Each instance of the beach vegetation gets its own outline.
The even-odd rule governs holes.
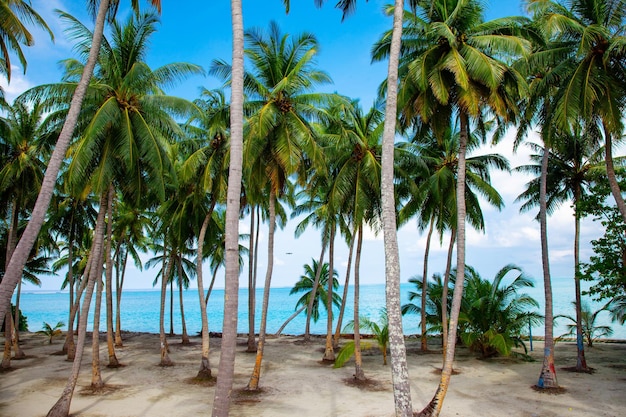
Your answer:
[[[582,273],[585,280],[590,281],[591,285],[585,293],[589,295],[596,301],[604,301],[623,298],[626,294],[626,237],[624,233],[626,225],[617,208],[605,199],[610,192],[607,180],[602,176],[598,176],[594,181],[590,192],[584,200],[584,208],[588,214],[592,215],[595,221],[600,223],[604,231],[600,237],[591,241],[591,245],[593,252],[588,262],[582,264]],[[619,158],[616,169],[621,185],[626,187],[626,176],[624,160]],[[618,305],[612,302],[612,306]]]
[[[482,278],[475,269],[469,266],[466,269],[464,296],[459,319],[459,333],[461,341],[472,351],[478,353],[481,358],[487,358],[497,355],[509,356],[514,347],[522,347],[526,353],[526,348],[522,339],[529,325],[535,326],[541,324],[542,318],[534,309],[539,307],[538,302],[530,296],[522,292],[526,288],[530,288],[534,286],[533,280],[523,272],[520,267],[510,264],[499,270],[492,281]],[[454,281],[459,278],[455,276]]]
[[[598,316],[603,312],[608,312],[611,303],[608,303],[594,311],[591,308],[588,303],[582,303],[581,311],[582,327],[582,333],[587,346],[591,348],[593,346],[593,342],[601,338],[605,338],[609,337],[613,334],[613,330],[610,326],[604,325],[599,325],[597,322]],[[568,320],[566,327],[568,332],[561,335],[556,340],[561,340],[565,338],[575,336],[577,333],[577,321],[575,316],[563,314],[555,315],[555,319],[563,318]]]
[[[380,312],[378,321],[375,321],[366,316],[359,316],[359,324],[360,328],[364,333],[373,338],[382,354],[383,358],[383,365],[387,365],[387,355],[389,344],[389,326],[387,313],[384,307]],[[341,368],[355,353],[355,340],[350,340],[340,349],[334,363],[334,368]],[[349,321],[343,329],[344,334],[354,330],[354,321]]]
[[[52,339],[63,334],[61,328],[66,324],[60,320],[56,325],[52,326],[46,322],[43,322],[42,326],[42,330],[41,330],[36,333],[44,335],[47,337],[48,344],[52,344]]]

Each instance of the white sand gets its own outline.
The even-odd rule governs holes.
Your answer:
[[[464,348],[458,348],[455,369],[460,373],[453,376],[441,416],[486,417],[512,416],[517,417],[610,417],[626,416],[626,344],[598,343],[586,352],[588,365],[596,370],[594,374],[577,374],[560,369],[575,365],[576,349],[572,343],[558,343],[556,354],[558,379],[565,392],[558,395],[540,393],[531,388],[537,381],[541,366],[542,344],[536,341],[532,355],[536,362],[525,362],[513,358],[477,359]],[[394,416],[390,368],[382,365],[382,356],[374,345],[364,354],[364,370],[371,383],[366,387],[356,387],[350,384],[353,371],[353,361],[340,370],[322,362],[324,338],[314,338],[310,344],[302,344],[301,337],[284,336],[267,340],[261,378],[261,392],[252,394],[244,391],[252,370],[255,354],[245,353],[245,339],[241,338],[237,356],[232,416],[296,416],[300,417],[341,416]],[[158,334],[125,334],[124,347],[117,349],[117,357],[125,366],[115,369],[106,368],[107,358],[105,343],[101,344],[102,376],[109,389],[99,394],[90,393],[91,373],[91,346],[89,342],[71,409],[71,415],[89,417],[113,416],[180,417],[210,415],[215,387],[190,383],[198,371],[200,360],[200,338],[192,338],[192,345],[182,346],[178,337],[169,338],[173,367],[160,367]],[[0,374],[0,417],[45,416],[64,388],[71,366],[59,352],[63,342],[57,338],[52,345],[44,344],[45,336],[25,333],[21,340],[27,359],[12,361],[12,370]],[[413,406],[418,411],[430,400],[438,384],[441,353],[434,343],[431,353],[419,353],[419,340],[411,339],[407,343]],[[217,372],[220,339],[212,338],[210,358],[214,376]]]

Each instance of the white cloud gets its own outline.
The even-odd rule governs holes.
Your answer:
[[[33,86],[33,84],[23,73],[21,68],[15,65],[12,65],[11,78],[10,84],[4,77],[0,77],[0,86],[3,90],[5,94],[5,98],[7,102],[12,103],[15,98],[25,91]]]

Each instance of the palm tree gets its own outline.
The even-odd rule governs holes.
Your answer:
[[[134,266],[141,271],[143,267],[139,252],[144,252],[147,250],[148,240],[145,234],[149,225],[151,212],[145,209],[129,203],[122,198],[118,200],[115,206],[114,220],[115,228],[113,232],[113,239],[115,243],[114,260],[116,276],[115,283],[116,306],[115,310],[116,314],[115,327],[115,346],[122,347],[123,343],[121,331],[121,302],[127,264],[129,257],[133,262]]]
[[[219,90],[210,91],[203,88],[201,92],[201,98],[194,101],[200,110],[197,116],[191,118],[186,126],[191,139],[197,140],[201,143],[206,144],[190,155],[182,167],[184,180],[196,181],[198,175],[203,179],[201,191],[210,195],[210,206],[198,232],[197,239],[198,244],[196,262],[196,272],[201,315],[202,319],[202,352],[201,365],[198,374],[198,378],[210,378],[211,374],[208,356],[209,352],[209,332],[207,319],[202,266],[204,257],[203,246],[206,233],[216,205],[224,201],[226,194],[228,167],[228,128],[229,110],[223,91]]]
[[[40,191],[36,201],[28,224],[16,248],[0,285],[0,317],[3,317],[9,305],[12,294],[20,278],[22,270],[43,224],[56,182],[59,171],[63,163],[77,124],[83,101],[89,85],[100,51],[106,17],[110,11],[109,4],[118,4],[120,0],[101,0],[98,6],[94,30],[86,62],[75,90],[72,94],[71,103],[62,129],[51,156],[49,160]],[[63,409],[70,404],[64,400],[64,405],[52,412],[51,416],[65,415],[70,411]],[[153,5],[160,11],[160,0],[150,0]],[[138,11],[139,5],[137,1],[132,1],[133,9]],[[89,4],[95,7],[96,0],[89,0]]]
[[[587,366],[584,352],[582,320],[580,281],[581,277],[580,262],[580,220],[582,216],[580,207],[581,199],[585,196],[587,186],[598,171],[602,172],[602,150],[591,141],[588,134],[581,133],[576,135],[559,138],[548,153],[548,170],[546,179],[547,193],[546,209],[549,215],[566,200],[571,199],[574,212],[575,225],[574,244],[574,272],[576,312],[578,326],[577,341],[577,371],[587,371]],[[538,196],[540,176],[530,181],[526,190],[515,201],[526,201],[520,208],[521,212],[529,210],[538,204]],[[538,146],[533,146],[540,154],[530,155],[535,164],[518,167],[516,170],[531,173],[538,175],[541,171],[541,155],[544,151]]]
[[[622,216],[626,222],[626,206],[616,179],[612,153],[613,140],[622,136],[624,126],[623,122],[624,98],[626,94],[624,83],[625,72],[623,64],[624,35],[623,30],[626,19],[626,1],[594,0],[590,1],[574,0],[565,2],[528,0],[527,4],[543,31],[551,41],[555,41],[553,50],[548,51],[552,56],[553,66],[545,76],[554,77],[558,88],[553,109],[554,119],[558,127],[566,132],[574,133],[581,122],[594,126],[604,137],[606,171],[611,191]]]
[[[248,121],[248,129],[244,152],[246,156],[246,178],[267,178],[269,189],[269,214],[268,259],[256,364],[249,385],[249,389],[258,390],[265,335],[265,324],[273,264],[273,246],[277,199],[283,195],[290,177],[300,169],[305,153],[313,161],[318,161],[320,152],[315,143],[309,121],[320,114],[314,107],[329,100],[330,94],[308,93],[314,86],[331,81],[328,75],[314,68],[313,59],[317,50],[317,41],[313,35],[306,33],[296,37],[289,43],[288,36],[282,35],[276,23],[271,23],[268,38],[261,30],[250,30],[245,33],[249,44],[245,54],[251,59],[255,73],[246,73],[246,86],[252,115]],[[232,70],[224,61],[215,61],[210,72],[228,79]]]
[[[320,305],[327,306],[323,301],[327,299],[327,295],[324,287],[328,282],[330,274],[329,269],[329,263],[324,263],[320,268],[317,261],[312,258],[312,264],[304,264],[304,273],[290,291],[290,295],[303,293],[296,303],[295,309],[295,313],[284,322],[275,335],[280,335],[285,326],[294,318],[299,314],[312,305],[312,309],[308,313],[315,323],[318,321],[320,314]],[[333,292],[333,305],[338,308],[341,304],[341,299],[338,294]],[[337,289],[339,285],[337,278],[337,272],[333,270],[333,289]],[[314,291],[317,271],[321,271],[318,283],[319,287],[317,291]],[[332,313],[327,311],[327,315]],[[311,304],[311,297],[313,300]]]
[[[556,315],[554,319],[565,318],[570,322],[566,325],[568,332],[558,337],[558,340],[569,336],[578,335],[579,328],[582,327],[583,331],[583,336],[589,349],[593,347],[593,342],[599,338],[605,337],[609,337],[613,334],[613,330],[610,326],[602,325],[598,325],[596,321],[599,314],[604,311],[608,311],[611,306],[611,301],[593,312],[587,303],[582,303],[581,315],[582,326],[579,325],[578,316],[574,317],[570,315]],[[574,307],[577,308],[577,303],[573,302]]]
[[[387,365],[387,353],[389,341],[389,337],[388,320],[385,308],[382,308],[380,314],[380,319],[378,323],[365,316],[361,316],[359,320],[359,325],[370,334],[374,337],[383,356],[383,365]],[[342,367],[345,362],[355,353],[355,341],[350,341],[344,345],[339,352],[334,366],[335,368]],[[354,330],[355,323],[351,320],[344,328],[344,332],[348,332]]]
[[[452,126],[445,127],[441,136],[437,136],[430,128],[424,138],[417,134],[412,143],[402,143],[397,147],[415,158],[417,162],[411,161],[405,175],[408,179],[407,191],[399,190],[400,198],[405,200],[399,212],[400,223],[404,223],[419,212],[418,226],[420,229],[429,228],[424,259],[424,278],[427,274],[427,262],[431,235],[435,227],[442,238],[445,229],[456,230],[456,199],[453,191],[456,187],[458,163],[459,131]],[[499,210],[504,206],[503,198],[490,184],[490,167],[510,172],[508,160],[497,153],[474,156],[466,156],[466,177],[465,196],[467,211],[466,221],[478,231],[485,231],[485,222],[478,195]],[[427,281],[423,279],[421,292],[422,304],[420,311],[422,315],[422,350],[426,350],[426,305],[428,297],[427,291],[428,287]],[[479,148],[481,142],[478,135],[473,134],[469,137],[467,151],[468,155]],[[447,323],[447,310],[442,310],[441,323]],[[447,331],[444,325],[444,346],[447,339]],[[448,273],[444,281],[444,288],[447,289]],[[450,239],[454,241],[454,231]],[[405,156],[401,162],[407,161]],[[441,295],[447,299],[446,294]]]
[[[213,402],[212,417],[228,417],[234,375],[235,355],[237,332],[239,278],[238,251],[239,223],[241,187],[243,164],[243,129],[244,73],[244,34],[242,4],[241,0],[231,0],[231,11],[233,34],[233,52],[231,82],[231,94],[230,131],[231,135],[225,230],[226,267],[223,327],[223,334],[217,382]]]
[[[386,99],[381,162],[381,195],[382,217],[385,248],[386,292],[386,304],[389,326],[389,336],[392,378],[396,416],[408,417],[413,415],[404,340],[400,302],[400,285],[399,254],[396,230],[395,195],[394,190],[394,149],[397,111],[398,71],[401,49],[403,22],[404,0],[394,0],[393,25],[389,54]],[[410,5],[414,6],[416,2],[411,0]]]
[[[7,203],[5,208],[7,212],[8,224],[4,257],[5,261],[2,266],[3,271],[8,266],[16,246],[21,230],[19,224],[30,210],[36,198],[42,179],[45,168],[43,161],[49,153],[51,135],[55,132],[55,115],[44,118],[44,110],[40,102],[35,102],[30,106],[16,101],[13,105],[7,107],[8,115],[0,124],[0,162],[3,166],[0,170],[0,195]],[[10,352],[11,340],[15,339],[16,357],[21,359],[24,355],[17,343],[18,334],[11,324],[11,312],[7,311],[5,318],[5,326],[11,330],[6,332],[6,340],[5,359],[2,364],[6,368],[10,366]],[[18,303],[21,284],[21,279],[18,284]],[[35,247],[35,253],[40,250]]]
[[[546,77],[546,73],[550,70],[551,63],[543,57],[550,50],[548,40],[542,33],[542,24],[535,19],[529,26],[532,32],[538,33],[533,43],[535,50],[528,60],[521,59],[516,64],[525,70],[529,85],[529,95],[523,105],[524,109],[524,116],[520,121],[514,145],[515,151],[523,139],[534,125],[538,123],[540,130],[540,136],[544,146],[541,162],[540,177],[538,187],[539,215],[542,268],[545,304],[544,323],[544,356],[537,387],[550,389],[559,388],[554,361],[553,312],[552,289],[549,260],[547,228],[547,182],[549,150],[559,132],[553,120],[553,102],[556,89],[553,77]]]
[[[32,8],[30,0],[1,0],[0,5],[0,45],[2,72],[7,75],[7,79],[10,83],[11,77],[11,66],[10,52],[16,53],[25,73],[27,66],[27,62],[20,45],[33,46],[35,42],[34,38],[25,25],[25,22],[33,24],[40,28],[45,30],[50,36],[51,40],[54,40],[54,35],[46,23],[36,11]]]
[[[542,318],[537,312],[529,310],[539,306],[536,300],[520,291],[534,286],[533,280],[524,273],[521,268],[515,265],[509,264],[499,270],[491,282],[482,278],[474,269],[468,266],[466,271],[464,295],[464,305],[461,309],[459,324],[460,337],[464,344],[472,350],[477,352],[484,358],[499,354],[508,356],[514,346],[524,346],[521,338],[522,332],[529,324],[536,325],[540,323]],[[506,285],[507,277],[511,277],[511,281]],[[460,278],[455,275],[455,280]]]
[[[424,123],[441,120],[442,115],[458,117],[460,124],[456,191],[457,227],[457,273],[464,277],[465,257],[465,222],[460,220],[466,218],[465,186],[466,168],[466,151],[471,130],[474,126],[480,131],[486,128],[486,117],[489,112],[503,125],[515,121],[517,110],[517,100],[524,91],[525,83],[521,75],[501,59],[526,54],[530,48],[530,44],[514,34],[526,20],[519,18],[510,18],[489,22],[483,21],[483,7],[480,2],[471,0],[443,1],[417,1],[418,13],[414,16],[407,13],[407,31],[400,69],[404,77],[402,104],[410,104],[402,107],[405,119],[412,120],[418,118]],[[454,356],[458,315],[462,294],[456,287],[450,319],[448,341],[444,365],[439,386],[433,398],[420,415],[435,416],[439,414],[449,383]],[[380,59],[388,56],[391,47],[388,34],[374,49],[374,59]],[[396,80],[387,80],[388,85]],[[463,282],[457,282],[458,288]]]
[[[158,198],[164,199],[164,174],[171,169],[164,148],[172,135],[181,132],[170,114],[184,114],[191,104],[186,101],[165,95],[160,87],[187,75],[201,72],[199,67],[189,64],[170,64],[153,71],[142,61],[145,57],[148,37],[153,33],[157,18],[153,15],[131,16],[125,26],[114,23],[111,44],[106,39],[100,52],[97,82],[91,91],[89,109],[97,110],[90,119],[81,139],[72,150],[72,159],[68,168],[70,185],[75,189],[84,189],[87,184],[107,203],[109,199],[106,195],[113,186],[118,186],[129,197],[139,201],[143,190],[150,188]],[[63,13],[64,18],[71,22],[74,33],[86,51],[91,33],[73,17]],[[92,280],[100,276],[101,264],[96,256],[89,276]],[[56,86],[40,86],[43,93],[54,94]],[[102,245],[103,237],[96,236],[94,245]],[[83,353],[77,350],[77,361]],[[75,62],[73,66],[80,67],[81,63]],[[108,241],[112,232],[107,231]],[[95,228],[104,233],[104,228]]]
[[[36,333],[45,335],[48,339],[48,344],[52,344],[52,341],[54,337],[62,335],[62,331],[61,328],[66,324],[60,321],[53,327],[45,321],[43,324],[42,329]]]
[[[442,332],[445,327],[445,322],[442,321],[443,314],[442,313],[444,305],[446,310],[449,310],[451,299],[449,295],[453,292],[449,291],[446,303],[442,304],[443,296],[443,284],[441,274],[433,274],[433,280],[427,282],[428,287],[425,306],[423,306],[423,279],[418,276],[411,277],[408,282],[415,285],[415,289],[408,292],[408,303],[402,304],[402,314],[419,314],[426,323],[424,327],[428,333]],[[419,304],[414,302],[419,300]]]

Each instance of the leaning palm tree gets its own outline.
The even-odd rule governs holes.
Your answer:
[[[21,276],[21,272],[43,224],[52,196],[60,169],[63,163],[77,124],[83,101],[87,91],[98,57],[103,36],[105,21],[111,10],[110,5],[119,3],[119,0],[101,0],[97,9],[94,31],[84,67],[78,83],[73,93],[68,113],[51,156],[48,163],[41,187],[27,226],[16,248],[0,285],[0,317],[4,316],[9,305],[12,294]],[[63,415],[70,412],[62,408],[69,407],[69,401],[62,407],[50,415]],[[153,5],[160,11],[160,0],[150,0]],[[139,5],[137,1],[132,1],[133,9],[138,10]],[[96,0],[88,0],[88,4],[95,6]]]
[[[465,190],[466,164],[465,160],[469,137],[472,129],[484,130],[487,113],[493,115],[500,124],[504,125],[515,120],[518,112],[517,100],[525,91],[525,83],[521,75],[503,59],[527,54],[530,49],[530,43],[514,35],[528,19],[509,18],[488,22],[484,22],[482,2],[470,0],[442,1],[417,1],[417,15],[407,14],[407,34],[400,69],[404,78],[402,107],[405,119],[412,120],[418,118],[424,123],[437,124],[443,115],[458,118],[460,128],[456,190],[457,232],[457,273],[463,277],[465,264],[465,225],[466,211]],[[462,294],[461,288],[462,281],[458,281],[449,323],[449,336],[444,365],[439,386],[433,398],[419,415],[426,416],[435,416],[439,415],[451,376],[455,350],[457,323]],[[388,57],[391,49],[388,33],[374,49],[374,58],[379,59]],[[394,80],[386,80],[390,85]]]
[[[181,132],[171,114],[184,114],[190,108],[190,102],[165,95],[160,87],[184,76],[201,72],[199,67],[189,64],[169,64],[153,71],[144,63],[147,47],[147,39],[154,31],[157,20],[156,15],[131,16],[125,25],[114,23],[111,43],[105,39],[98,58],[97,82],[90,89],[89,110],[100,110],[85,117],[89,120],[81,137],[72,150],[72,159],[68,167],[69,181],[74,190],[81,190],[89,187],[101,196],[101,201],[106,205],[116,194],[109,192],[117,185],[130,198],[139,201],[143,190],[153,190],[155,196],[164,199],[164,178],[171,166],[164,149],[173,134]],[[72,32],[80,42],[83,51],[89,50],[90,31],[70,15],[62,14],[72,25]],[[88,277],[93,280],[101,275],[103,255],[96,250]],[[54,101],[54,94],[59,87],[53,85],[40,87],[32,93],[46,95]],[[100,251],[105,236],[96,236],[94,243]],[[77,362],[81,361],[82,351],[77,347]],[[80,67],[82,63],[74,61],[70,67]],[[104,228],[96,226],[96,230],[104,234]],[[110,229],[107,233],[109,242],[112,236]],[[89,302],[86,297],[84,304],[88,306]],[[100,204],[100,211],[106,208]]]

